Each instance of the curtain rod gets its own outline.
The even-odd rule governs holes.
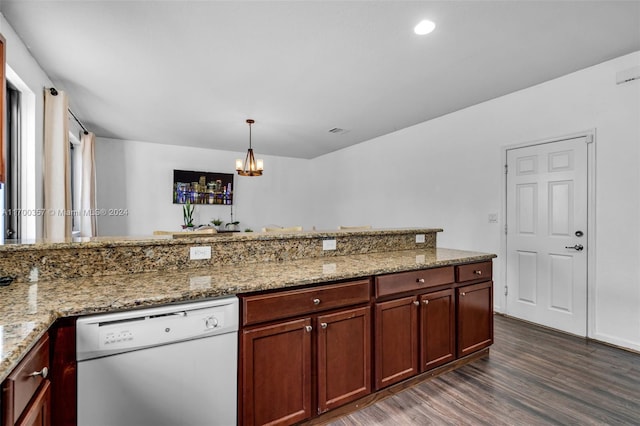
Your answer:
[[[71,110],[72,109],[68,108],[68,111],[76,122],[78,123],[83,130],[85,135],[88,135],[89,133],[85,126],[83,124],[76,116]],[[58,95],[58,91],[53,87],[49,89],[51,94],[51,95],[56,96]]]

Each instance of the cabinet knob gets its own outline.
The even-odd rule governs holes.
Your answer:
[[[305,329],[307,332],[311,332],[313,330],[312,326],[307,325],[306,327],[305,325]]]
[[[315,305],[319,305],[321,303],[320,299],[316,298],[314,299],[313,300],[313,304]]]
[[[463,292],[462,291],[461,296],[465,296],[466,294],[467,293]]]
[[[323,322],[323,323],[320,324],[320,325],[322,329],[326,329],[328,325],[328,324]]]
[[[429,300],[424,300],[423,303],[426,304],[424,305],[429,304]]]
[[[413,304],[417,306],[420,304],[419,301],[415,300],[417,301],[413,301]]]
[[[425,279],[423,278],[419,278],[415,281],[418,283],[425,283]]]
[[[482,271],[480,270],[475,270],[472,272],[476,275],[482,275]]]
[[[33,377],[42,376],[43,378],[47,378],[48,374],[48,369],[47,367],[43,367],[42,370],[38,371],[35,371],[28,375],[28,376]]]

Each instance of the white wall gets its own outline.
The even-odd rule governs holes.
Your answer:
[[[224,151],[102,138],[98,138],[96,145],[97,193],[97,208],[108,209],[126,209],[128,214],[124,216],[107,216],[98,218],[98,235],[149,235],[155,230],[180,230],[183,222],[181,205],[172,204],[173,169],[229,173],[235,173],[235,158],[244,158],[246,153]],[[308,160],[259,155],[265,162],[265,174],[259,178],[234,176],[234,201],[233,210],[234,220],[239,220],[241,229],[250,228],[258,232],[266,225],[279,225],[283,226],[302,225],[308,230],[315,224],[305,215],[309,175],[307,171]],[[194,224],[205,224],[218,217],[227,222],[231,221],[231,207],[222,205],[195,205]]]
[[[35,187],[30,189],[36,193],[24,195],[29,198],[35,200],[35,208],[43,208],[42,175],[43,138],[43,124],[44,102],[43,91],[45,87],[52,87],[52,82],[38,64],[4,16],[0,13],[0,30],[6,41],[6,58],[7,66],[17,75],[33,94],[29,104],[30,110],[26,113],[31,114],[30,121],[34,126],[28,130],[34,133],[24,135],[24,139],[30,141],[35,154],[35,162],[32,176],[35,182]],[[42,219],[38,218],[36,222],[36,235],[41,236],[43,223]]]
[[[640,65],[640,51],[575,73],[326,155],[313,161],[313,169],[318,177],[311,191],[317,200],[331,200],[335,203],[316,202],[312,210],[317,226],[328,227],[343,224],[371,224],[377,227],[410,226],[417,225],[445,228],[438,238],[439,246],[499,253],[494,264],[497,290],[504,287],[504,267],[501,240],[504,218],[497,224],[488,224],[488,214],[502,212],[504,188],[502,182],[503,165],[502,150],[504,146],[561,136],[596,128],[596,244],[589,247],[596,252],[594,300],[590,304],[595,327],[590,332],[591,337],[622,346],[640,350],[640,129],[640,81],[615,85],[616,72]],[[503,291],[496,291],[496,306],[499,311],[504,305]]]

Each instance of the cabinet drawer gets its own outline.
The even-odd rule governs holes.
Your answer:
[[[298,290],[292,290],[257,296],[250,296],[243,298],[243,325],[247,325],[322,311],[335,308],[370,302],[370,283],[369,279]]]
[[[486,262],[476,263],[464,265],[457,266],[457,271],[456,282],[462,282],[483,279],[491,280],[492,276],[492,264],[491,260]]]
[[[396,294],[416,290],[437,286],[454,282],[454,266],[405,272],[392,274],[376,277],[376,297]]]
[[[37,375],[31,375],[35,372],[42,372],[44,367],[49,371],[49,339],[46,333],[6,379],[2,390],[3,408],[7,411],[3,414],[15,420],[19,418],[41,385],[46,379],[43,374]]]

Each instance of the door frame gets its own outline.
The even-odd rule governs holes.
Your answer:
[[[587,325],[587,337],[592,337],[596,329],[595,290],[596,239],[596,128],[560,136],[501,146],[501,162],[503,169],[501,187],[501,203],[502,221],[500,251],[505,260],[500,271],[500,281],[504,287],[496,289],[497,298],[500,302],[502,313],[506,313],[507,296],[503,293],[506,286],[507,268],[507,236],[505,232],[507,213],[507,176],[505,169],[507,162],[507,152],[510,150],[563,141],[583,137],[587,137],[587,244]]]

